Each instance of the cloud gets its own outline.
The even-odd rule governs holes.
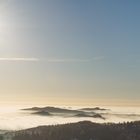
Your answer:
[[[72,62],[90,62],[90,59],[48,59],[47,62],[52,63],[59,63]]]
[[[0,61],[19,61],[30,62],[34,62],[43,61],[49,63],[86,63],[90,62],[103,60],[105,58],[102,56],[98,56],[100,57],[95,57],[88,59],[84,59],[72,58],[68,59],[62,58],[63,59],[55,58],[49,59],[45,58],[43,59],[44,58],[29,57],[0,57]]]
[[[88,59],[47,59],[46,61],[49,63],[68,63],[70,62],[75,63],[79,63],[77,62],[81,63],[79,62],[83,63],[95,61],[103,60],[105,58],[102,56],[98,56],[100,57],[96,57]]]
[[[98,57],[94,57],[93,60],[102,60],[106,58],[103,56],[96,56]]]
[[[22,57],[2,57],[1,56],[0,61],[22,61],[35,62],[40,60],[38,58],[34,58]]]

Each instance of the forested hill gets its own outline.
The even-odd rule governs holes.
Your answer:
[[[100,124],[94,123],[87,121],[82,121],[84,122],[73,123],[61,125],[49,126],[42,126],[35,128],[19,131],[14,134],[15,136],[11,139],[14,140],[140,140],[140,122],[135,122],[119,124]]]

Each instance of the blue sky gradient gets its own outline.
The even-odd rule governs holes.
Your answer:
[[[0,0],[0,63],[1,67],[0,72],[0,86],[1,100],[14,100],[25,100],[28,98],[34,98],[47,99],[51,102],[55,102],[57,98],[61,103],[61,98],[67,99],[71,98],[70,102],[76,99],[97,100],[95,99],[111,100],[117,100],[119,105],[119,100],[131,100],[133,104],[135,101],[140,99],[140,89],[139,85],[140,81],[140,43],[139,39],[140,33],[140,20],[139,16],[140,10],[140,0],[79,0],[36,0]]]

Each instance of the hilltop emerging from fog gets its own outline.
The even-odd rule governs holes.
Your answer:
[[[67,109],[63,108],[53,107],[47,106],[49,107],[36,107],[21,109],[24,110],[29,111],[33,111],[32,115],[33,114],[37,115],[52,116],[60,116],[75,117],[90,117],[104,119],[106,118],[102,117],[102,115],[98,113],[95,112],[98,111],[103,111],[108,109],[98,108],[100,107],[90,108],[83,108],[75,110],[73,109]]]

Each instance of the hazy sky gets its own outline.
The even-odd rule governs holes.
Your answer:
[[[0,102],[32,102],[55,103],[53,104],[62,103],[76,104],[78,102],[82,104],[104,103],[108,105],[109,99],[113,103],[115,102],[119,104],[120,102],[134,104],[140,100],[140,15],[140,0],[0,0]]]

